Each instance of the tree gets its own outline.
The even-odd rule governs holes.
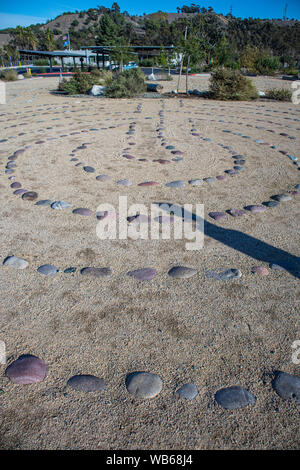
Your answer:
[[[132,49],[129,45],[124,39],[120,39],[117,43],[113,48],[111,53],[110,54],[110,58],[119,65],[119,68],[120,72],[123,72],[123,66],[128,64],[128,63],[134,59],[134,57]]]
[[[101,18],[99,22],[98,36],[97,37],[96,44],[99,45],[113,45],[118,37],[119,35],[119,30],[117,26],[108,14],[104,14]]]
[[[51,31],[48,27],[44,32],[44,45],[47,51],[51,51],[55,50],[56,46],[54,39],[54,36],[53,31]]]
[[[206,42],[195,30],[191,29],[187,35],[188,29],[186,26],[185,35],[180,37],[180,42],[175,51],[180,54],[182,58],[181,61],[180,71],[177,89],[178,92],[179,88],[182,69],[183,63],[186,67],[186,92],[188,95],[188,77],[189,67],[197,65],[203,60],[206,55],[206,50],[207,46]]]

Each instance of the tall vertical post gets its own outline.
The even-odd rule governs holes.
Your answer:
[[[49,61],[50,69],[50,73],[52,73],[53,69],[52,61],[52,57],[50,55],[49,57]]]

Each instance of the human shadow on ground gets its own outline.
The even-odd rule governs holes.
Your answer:
[[[204,234],[216,240],[221,243],[257,260],[266,263],[275,263],[295,277],[300,279],[300,258],[284,250],[275,247],[265,242],[238,230],[227,229],[216,225],[203,219],[195,214],[187,211],[183,211],[183,207],[167,202],[157,202],[153,203],[168,212],[167,206],[172,207],[177,216],[179,213],[184,221],[185,216],[188,220],[190,218],[197,223],[195,229],[202,231],[204,226]]]

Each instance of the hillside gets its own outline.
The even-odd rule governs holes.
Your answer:
[[[75,13],[67,12],[44,24],[33,25],[28,28],[12,28],[0,31],[0,48],[4,48],[6,55],[16,55],[18,49],[31,49],[52,50],[64,48],[64,36],[69,33],[72,49],[78,49],[82,46],[89,45],[113,44],[117,40],[137,45],[147,44],[156,46],[177,44],[186,27],[195,31],[209,45],[210,51],[225,37],[230,47],[239,53],[248,45],[253,46],[282,58],[282,62],[291,60],[295,61],[300,58],[300,22],[293,20],[283,21],[279,19],[271,20],[248,18],[244,19],[236,18],[229,14],[225,16],[203,8],[198,11],[193,11],[194,7],[183,6],[177,13],[160,11],[141,16],[129,15],[126,11],[121,13],[118,6],[115,2],[110,9],[102,6]]]

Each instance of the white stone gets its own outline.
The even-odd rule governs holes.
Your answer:
[[[94,96],[99,96],[103,95],[106,88],[105,86],[97,85],[93,85],[93,86],[89,92],[89,95]]]

